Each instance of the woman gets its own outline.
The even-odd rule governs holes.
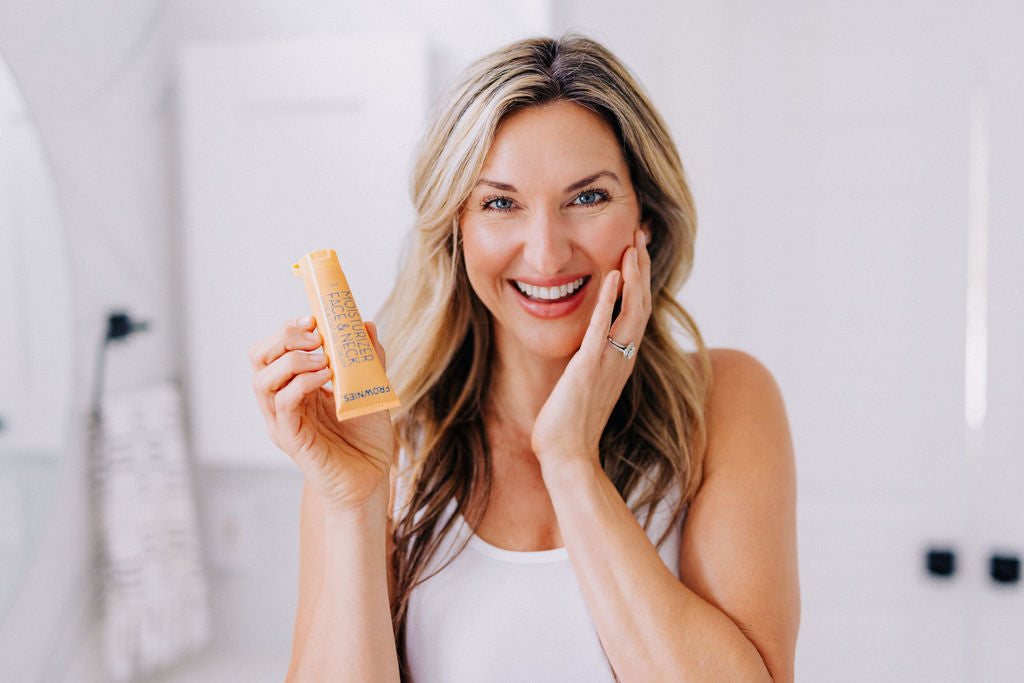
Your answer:
[[[418,216],[411,252],[385,309],[390,378],[404,405],[389,418],[382,413],[337,423],[325,384],[330,376],[312,320],[298,318],[253,347],[254,386],[272,438],[304,471],[299,595],[290,678],[309,680],[418,680],[791,680],[800,609],[796,561],[794,458],[783,403],[773,378],[759,362],[738,351],[705,349],[695,324],[673,298],[691,270],[695,232],[695,212],[676,150],[660,118],[624,67],[603,47],[582,37],[519,41],[468,68],[425,136],[414,171],[413,197]],[[672,335],[689,335],[696,350],[685,354]]]

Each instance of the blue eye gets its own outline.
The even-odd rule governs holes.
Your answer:
[[[573,204],[584,206],[593,206],[609,199],[609,195],[605,191],[594,189],[582,191],[573,201]]]
[[[483,207],[486,210],[495,210],[503,212],[508,212],[512,210],[514,206],[514,202],[509,197],[495,197],[484,200]]]

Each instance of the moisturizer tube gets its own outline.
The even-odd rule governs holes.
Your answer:
[[[337,417],[339,421],[399,406],[399,402],[388,381],[372,344],[334,250],[318,250],[306,254],[293,268],[293,274],[304,280],[306,292],[323,342],[323,348],[332,372],[332,381]]]

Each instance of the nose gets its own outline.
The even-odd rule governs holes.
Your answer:
[[[526,263],[538,276],[556,276],[570,260],[572,256],[572,243],[567,225],[556,212],[541,211],[531,217],[524,230],[523,258]]]

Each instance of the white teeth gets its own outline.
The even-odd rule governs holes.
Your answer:
[[[514,280],[515,284],[523,293],[532,298],[546,300],[552,300],[564,297],[572,293],[581,287],[586,278],[580,278],[572,282],[561,286],[545,287],[535,286]]]

